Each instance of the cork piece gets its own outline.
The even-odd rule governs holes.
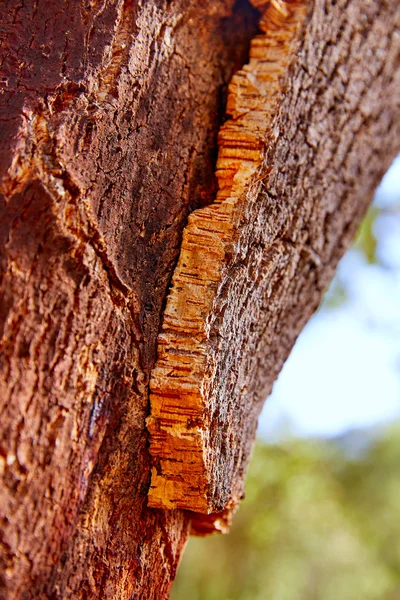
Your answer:
[[[157,508],[184,509],[204,514],[192,519],[193,532],[203,534],[215,530],[225,531],[229,528],[230,516],[243,494],[243,478],[249,455],[249,439],[254,440],[255,421],[254,415],[247,421],[246,406],[251,401],[245,385],[237,384],[237,361],[231,364],[226,381],[222,381],[218,362],[223,359],[220,321],[229,322],[229,311],[236,313],[239,307],[231,305],[232,299],[226,298],[226,287],[232,277],[240,281],[241,240],[239,235],[248,204],[253,202],[268,171],[264,159],[273,120],[277,113],[287,70],[296,50],[300,30],[306,15],[306,2],[287,3],[275,0],[266,7],[259,24],[262,33],[252,40],[248,64],[235,74],[230,84],[227,105],[228,119],[220,131],[217,167],[218,191],[215,203],[191,213],[184,232],[179,260],[174,273],[158,342],[158,359],[151,377],[151,413],[147,421],[150,438],[150,452],[153,458],[152,479],[148,498],[149,506]],[[235,385],[230,385],[231,374],[235,379]]]

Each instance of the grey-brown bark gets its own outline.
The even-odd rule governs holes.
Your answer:
[[[227,103],[231,118],[220,132],[220,154],[217,165],[220,190],[215,203],[192,214],[184,234],[181,255],[174,275],[159,340],[158,360],[151,382],[150,450],[155,459],[149,496],[152,507],[187,508],[205,514],[220,527],[219,511],[232,510],[244,492],[244,480],[260,408],[299,332],[318,304],[342,250],[348,243],[382,173],[384,152],[391,158],[399,143],[399,42],[395,24],[400,12],[391,4],[369,4],[362,9],[357,3],[338,4],[325,13],[322,1],[312,7],[297,57],[293,40],[297,26],[304,21],[304,2],[297,0],[281,11],[280,5],[270,5],[261,22],[264,34],[257,37],[251,47],[249,64],[235,76]],[[276,81],[284,68],[288,72],[281,90]],[[385,140],[386,150],[378,151],[377,140]]]
[[[244,336],[257,337],[270,313],[260,310],[260,299],[270,296],[269,289],[275,271],[274,263],[252,266],[254,249],[247,243],[243,244],[243,214],[250,210],[247,221],[256,241],[255,252],[259,255],[268,255],[275,236],[270,231],[259,240],[264,223],[257,218],[263,203],[262,198],[253,199],[262,187],[266,189],[270,165],[265,159],[274,121],[283,98],[287,73],[295,57],[308,12],[308,3],[299,0],[288,4],[269,4],[260,20],[261,33],[252,40],[247,64],[234,75],[228,91],[227,114],[229,118],[220,130],[217,166],[218,192],[214,203],[191,214],[184,232],[179,260],[173,276],[158,342],[157,362],[152,374],[150,385],[151,414],[147,422],[150,435],[150,451],[154,459],[148,505],[157,508],[182,508],[215,516],[217,528],[226,529],[226,522],[243,494],[243,476],[249,454],[242,447],[251,444],[257,412],[251,409],[253,396],[258,391],[253,388],[254,373],[243,375],[247,359],[244,346],[235,342]],[[222,381],[217,373],[222,364],[225,373]],[[221,524],[221,511],[226,514]]]
[[[254,32],[255,15],[246,3],[222,2],[110,2],[36,4],[4,3],[3,78],[1,171],[3,196],[1,207],[1,415],[1,598],[166,598],[188,530],[189,518],[183,512],[146,509],[150,464],[147,448],[148,381],[153,364],[161,310],[178,253],[181,233],[188,212],[213,201],[216,134],[221,118],[221,97],[234,68],[244,62],[247,41]],[[226,369],[232,364],[247,373],[249,403],[255,406],[244,442],[244,457],[249,455],[257,410],[301,328],[314,310],[338,260],[348,244],[380,178],[399,147],[399,13],[394,2],[315,1],[297,57],[292,64],[267,151],[268,179],[258,181],[241,216],[240,243],[247,250],[243,273],[250,292],[226,284],[224,292],[233,307],[252,302],[263,319],[250,337],[237,310],[233,329],[220,321],[217,377],[222,397],[229,388]],[[275,265],[268,289],[262,286],[262,273]],[[231,353],[230,334],[239,353]],[[231,415],[240,423],[241,407]],[[232,273],[242,266],[232,262]]]

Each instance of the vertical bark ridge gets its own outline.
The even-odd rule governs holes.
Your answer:
[[[174,273],[158,342],[158,359],[151,378],[151,415],[147,421],[150,436],[150,450],[155,463],[152,469],[152,481],[149,493],[149,505],[154,507],[181,508],[201,513],[224,513],[215,515],[215,528],[226,528],[228,516],[242,494],[242,482],[236,470],[241,466],[240,445],[236,457],[228,453],[229,473],[219,489],[212,488],[212,472],[219,471],[224,449],[213,445],[209,437],[220,400],[215,397],[213,384],[218,357],[214,357],[211,318],[215,311],[215,299],[220,294],[228,274],[229,256],[236,252],[235,246],[243,206],[250,189],[256,189],[273,119],[277,112],[287,70],[296,50],[307,7],[305,2],[286,3],[277,1],[269,4],[260,21],[261,34],[253,39],[250,46],[249,62],[234,75],[229,87],[227,106],[228,119],[221,129],[218,137],[219,149],[217,168],[218,191],[215,203],[191,214],[183,235],[180,257]],[[234,446],[242,432],[237,431],[226,443]]]
[[[400,130],[400,39],[398,33],[400,6],[389,1],[364,3],[354,0],[317,0],[311,4],[298,46],[286,68],[276,102],[269,106],[269,95],[259,94],[258,74],[244,69],[233,78],[228,104],[232,116],[220,133],[221,149],[218,164],[220,195],[216,203],[190,216],[158,341],[158,360],[151,379],[151,415],[148,420],[153,461],[149,501],[152,506],[183,507],[191,511],[192,527],[199,534],[228,529],[230,517],[243,492],[244,478],[254,439],[259,412],[300,331],[315,310],[339,260],[351,240],[383,174],[399,150]],[[270,28],[269,14],[275,14],[281,24],[304,5],[276,1],[267,6],[265,21]],[[253,67],[266,50],[261,37],[252,42]],[[268,64],[274,70],[276,51],[272,42],[280,34],[271,27],[271,53]],[[265,107],[264,137],[258,137],[259,104]],[[231,140],[236,119],[239,125],[238,145]],[[244,123],[253,127],[250,134],[239,126]],[[250,111],[242,109],[249,101]]]

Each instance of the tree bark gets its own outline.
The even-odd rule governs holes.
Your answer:
[[[247,2],[228,0],[149,0],[25,3],[3,2],[2,53],[0,255],[1,415],[0,459],[1,563],[0,597],[5,599],[52,598],[167,598],[191,522],[200,531],[209,527],[201,516],[183,511],[147,508],[151,461],[145,420],[149,413],[149,377],[155,362],[161,315],[188,213],[213,203],[216,193],[215,167],[218,129],[222,122],[227,83],[247,59],[249,40],[255,35],[258,14]],[[231,371],[246,373],[246,406],[252,408],[243,422],[244,405],[236,403],[226,417],[241,431],[241,460],[235,462],[234,479],[241,478],[249,457],[258,411],[298,333],[314,311],[341,255],[349,244],[375,188],[399,148],[399,9],[390,1],[318,0],[311,4],[298,46],[283,78],[283,92],[267,137],[263,164],[242,203],[240,217],[235,223],[235,243],[245,250],[240,263],[237,252],[228,264],[232,275],[216,295],[217,300],[230,297],[232,336],[223,318],[212,341],[220,407],[239,392]],[[253,328],[246,316],[249,302],[255,307],[257,326]],[[241,279],[250,282],[247,292],[237,284]],[[213,477],[226,477],[216,464]],[[209,437],[220,439],[221,425]]]
[[[376,135],[394,150],[399,141],[397,110],[400,95],[398,84],[399,42],[395,28],[382,32],[382,26],[396,21],[396,9],[372,4],[362,10],[354,3],[331,7],[330,13],[321,15],[322,2],[311,8],[301,47],[296,54],[298,34],[305,22],[307,3],[300,0],[288,3],[270,2],[260,21],[261,34],[252,41],[249,63],[232,78],[227,105],[229,119],[220,130],[217,168],[218,192],[215,203],[192,213],[184,233],[181,254],[173,278],[158,344],[158,359],[151,383],[150,451],[154,458],[149,499],[151,507],[183,508],[209,516],[196,518],[197,531],[202,520],[224,528],[244,492],[244,480],[260,409],[299,332],[318,304],[343,247],[348,244],[369,201],[383,164],[377,157]],[[363,57],[373,56],[367,66]]]
[[[218,529],[229,527],[230,516],[244,493],[244,476],[258,416],[254,399],[263,392],[252,386],[256,380],[255,369],[247,362],[255,357],[254,346],[266,347],[259,338],[267,326],[271,311],[263,309],[264,299],[277,303],[286,296],[280,290],[271,296],[271,287],[277,277],[284,281],[290,253],[280,242],[280,232],[266,227],[267,221],[259,218],[265,202],[260,193],[268,188],[267,175],[272,168],[265,156],[271,138],[273,121],[282,100],[288,68],[295,57],[299,39],[307,14],[307,2],[297,1],[290,4],[270,3],[260,20],[261,34],[252,39],[248,64],[235,74],[230,85],[227,103],[227,120],[220,130],[217,169],[218,191],[215,203],[192,213],[184,232],[180,256],[172,281],[158,344],[158,357],[150,385],[151,415],[147,421],[150,434],[150,451],[154,459],[148,505],[157,508],[182,508],[208,515],[207,522],[215,520]]]

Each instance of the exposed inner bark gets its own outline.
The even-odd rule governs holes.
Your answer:
[[[191,214],[184,232],[180,258],[174,274],[158,343],[158,360],[151,379],[151,415],[147,421],[151,437],[150,451],[156,463],[152,470],[152,482],[149,492],[149,505],[158,508],[181,508],[204,513],[220,512],[236,505],[243,493],[243,478],[237,471],[243,472],[248,457],[243,455],[242,446],[248,434],[246,419],[239,414],[246,411],[254,420],[254,415],[245,408],[249,396],[238,390],[244,405],[236,400],[232,413],[225,408],[232,390],[228,385],[221,398],[214,393],[219,383],[215,380],[219,359],[217,347],[218,334],[213,326],[219,296],[232,274],[230,265],[239,260],[237,244],[243,205],[249,202],[248,196],[256,181],[265,178],[263,161],[273,119],[281,102],[283,81],[297,48],[298,36],[306,16],[306,2],[296,2],[289,5],[282,3],[270,4],[260,22],[263,33],[251,42],[249,63],[234,76],[229,88],[227,112],[230,118],[221,129],[219,136],[219,154],[217,164],[218,191],[215,203]],[[224,306],[228,321],[235,310],[235,306]],[[240,367],[235,359],[231,368]],[[217,446],[211,439],[217,435]],[[216,521],[221,524],[219,514]]]
[[[261,22],[266,34],[253,40],[249,65],[233,77],[228,100],[228,114],[233,118],[220,130],[220,152],[217,168],[219,187],[216,203],[192,214],[185,230],[180,258],[173,278],[158,344],[158,360],[151,379],[151,416],[148,420],[154,464],[149,499],[150,506],[185,509],[201,513],[218,513],[193,519],[195,532],[210,533],[214,518],[216,530],[227,529],[229,514],[243,494],[244,480],[260,408],[299,332],[317,306],[337,262],[353,234],[381,176],[399,146],[398,97],[399,42],[395,27],[397,7],[370,5],[361,11],[354,1],[343,7],[331,6],[327,13],[323,3],[316,3],[304,33],[299,54],[291,61],[294,31],[305,15],[302,2],[270,4]],[[385,140],[387,151],[377,156],[376,135]],[[283,93],[279,85],[285,70],[289,70]],[[362,56],[371,57],[367,68]]]

